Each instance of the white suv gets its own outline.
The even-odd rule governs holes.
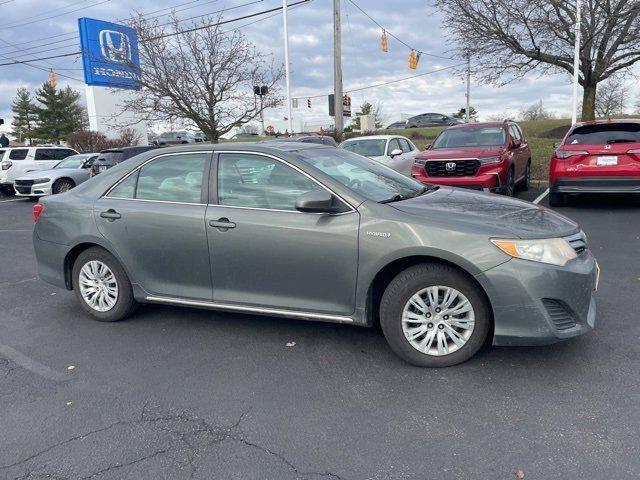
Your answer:
[[[53,168],[58,163],[65,158],[78,153],[74,150],[67,147],[51,146],[39,146],[35,147],[18,147],[4,148],[0,147],[0,187],[9,188],[12,190],[15,179],[28,172]]]

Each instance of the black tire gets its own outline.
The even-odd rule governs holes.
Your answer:
[[[55,181],[52,187],[53,194],[63,193],[70,190],[76,186],[73,180],[66,178],[62,178]]]
[[[564,193],[555,192],[551,192],[550,194],[549,192],[549,205],[552,207],[562,207],[566,205],[567,203],[567,195]]]
[[[92,247],[80,253],[73,266],[72,275],[73,288],[76,296],[83,310],[97,320],[105,322],[112,322],[121,320],[129,316],[134,312],[138,305],[134,298],[131,283],[126,273],[118,261],[111,253],[100,247]],[[118,287],[118,297],[114,306],[109,311],[101,312],[93,309],[85,300],[80,292],[79,283],[79,273],[83,266],[91,260],[97,260],[105,264],[111,271],[116,279]]]
[[[483,345],[490,329],[491,323],[491,314],[487,299],[478,286],[460,271],[448,265],[435,263],[425,263],[408,268],[397,275],[388,285],[383,295],[380,306],[380,323],[385,336],[391,348],[396,354],[409,363],[421,367],[446,367],[461,363],[472,357]],[[429,355],[419,351],[411,345],[406,338],[402,328],[402,311],[409,300],[414,294],[427,287],[436,285],[445,286],[454,288],[467,297],[473,308],[475,317],[475,323],[471,335],[463,346],[451,353],[440,356]]]
[[[515,174],[513,166],[511,166],[508,173],[506,185],[503,188],[503,194],[507,196],[513,196],[515,191]]]
[[[40,201],[38,200],[42,197],[38,196],[30,196],[29,198],[30,200],[35,202]]]
[[[517,186],[517,190],[520,191],[528,191],[530,187],[531,169],[531,161],[529,158],[525,172],[524,178],[521,180]]]

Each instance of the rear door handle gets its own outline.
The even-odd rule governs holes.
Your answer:
[[[223,231],[225,231],[228,229],[234,228],[236,227],[236,223],[229,221],[229,219],[224,217],[217,220],[210,220],[209,222],[209,226],[217,228]]]
[[[109,209],[109,210],[101,212],[100,215],[101,218],[104,218],[110,221],[113,221],[121,218],[121,214],[120,214],[116,211],[112,209]]]

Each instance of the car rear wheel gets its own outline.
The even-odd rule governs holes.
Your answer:
[[[507,196],[512,196],[514,195],[515,187],[515,176],[513,167],[512,166],[509,170],[507,177],[507,181],[504,187],[503,188],[503,193]]]
[[[566,205],[567,203],[567,195],[564,193],[552,192],[550,193],[549,194],[549,205],[553,207],[562,207]]]
[[[64,178],[56,181],[53,185],[52,190],[53,194],[63,193],[70,190],[75,187],[75,183],[69,179]]]
[[[482,346],[489,331],[491,319],[487,300],[479,288],[461,272],[451,266],[440,264],[422,264],[410,268],[397,275],[388,286],[383,295],[380,307],[380,321],[385,336],[392,350],[407,362],[420,367],[445,367],[461,363],[472,357]]]
[[[134,298],[131,284],[124,270],[115,257],[105,250],[99,247],[92,247],[82,252],[75,261],[72,273],[73,288],[83,310],[98,320],[108,322],[116,321],[126,318],[136,309],[137,303]]]

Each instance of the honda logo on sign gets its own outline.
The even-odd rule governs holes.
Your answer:
[[[130,63],[132,58],[131,49],[129,38],[125,33],[112,30],[102,30],[99,34],[99,40],[101,53],[104,58],[116,63]]]
[[[446,171],[451,172],[456,170],[456,163],[454,162],[447,162],[445,165],[445,167]]]

